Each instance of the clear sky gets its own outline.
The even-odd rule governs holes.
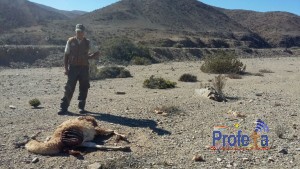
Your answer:
[[[262,12],[271,11],[283,11],[290,12],[296,14],[300,16],[300,0],[199,0],[207,4],[228,9],[244,9],[258,11]],[[57,9],[68,10],[80,10],[89,12],[106,6],[116,2],[119,0],[30,0],[30,1],[46,5]]]

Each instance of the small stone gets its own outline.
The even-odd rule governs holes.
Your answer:
[[[227,168],[231,168],[233,166],[231,164],[227,164],[226,167]]]
[[[288,154],[288,150],[284,148],[283,149],[279,151],[279,153],[286,154]]]
[[[254,95],[258,96],[262,96],[264,94],[262,93],[257,93]]]
[[[268,157],[268,162],[274,162],[275,161],[272,157]]]
[[[30,162],[35,163],[39,162],[39,158],[38,157],[34,157],[36,158],[32,158],[34,159]]]
[[[249,103],[252,103],[253,102],[252,98],[250,101],[249,99]]]
[[[295,124],[293,124],[293,129],[297,129],[297,125]]]
[[[198,162],[204,162],[205,161],[203,157],[200,155],[195,155],[192,160]]]
[[[300,148],[297,148],[294,150],[299,151],[300,151]]]
[[[224,159],[218,158],[217,157],[217,161],[220,162]]]
[[[12,109],[16,109],[16,107],[12,105],[9,105],[9,108]]]
[[[126,93],[127,92],[122,92],[119,91],[115,92],[115,94],[120,95],[125,95]]]
[[[88,169],[101,169],[102,168],[102,164],[98,163],[94,163],[90,165],[89,164]]]
[[[242,158],[243,163],[244,162],[249,161],[249,158]]]

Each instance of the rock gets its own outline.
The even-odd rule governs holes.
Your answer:
[[[268,157],[268,162],[275,162],[275,161],[272,157]]]
[[[228,165],[227,163],[226,168],[230,168],[234,165],[229,164]]]
[[[39,158],[38,157],[34,157],[36,158],[32,158],[34,159],[30,162],[35,163],[39,162]]]
[[[262,93],[257,93],[254,95],[258,96],[262,96],[264,94]]]
[[[200,96],[211,99],[212,100],[214,100],[220,102],[227,101],[225,97],[224,97],[220,94],[212,87],[206,87],[208,88],[195,89],[195,93]]]
[[[235,117],[241,118],[245,118],[247,116],[243,114],[242,113],[231,110],[230,111],[229,109],[228,114],[231,114]]]
[[[101,169],[102,168],[102,164],[98,163],[94,163],[90,165],[89,164],[88,169]]]
[[[205,161],[203,157],[200,155],[195,155],[192,160],[198,162],[204,162]]]
[[[288,150],[285,148],[284,148],[280,150],[279,153],[286,154],[288,154]]]
[[[217,161],[220,162],[224,159],[218,158],[217,157]]]
[[[9,108],[12,109],[16,109],[16,107],[12,105],[9,105]]]
[[[243,163],[244,162],[249,161],[249,158],[242,158]]]
[[[295,124],[293,124],[293,129],[297,129],[297,125]]]
[[[125,95],[127,93],[125,92],[121,92],[117,91],[116,93],[115,91],[115,94],[120,95]]]
[[[294,150],[299,151],[300,151],[300,148],[297,148]]]
[[[200,96],[207,97],[208,97],[211,92],[209,89],[210,88],[203,88],[201,89],[195,89],[195,93]]]

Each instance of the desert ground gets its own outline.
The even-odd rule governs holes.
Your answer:
[[[240,79],[227,79],[224,91],[225,95],[232,99],[227,102],[217,102],[197,95],[195,91],[215,77],[217,74],[207,74],[200,71],[201,62],[169,62],[144,66],[130,66],[126,67],[132,74],[133,78],[97,80],[91,82],[86,108],[89,112],[88,114],[94,116],[103,127],[113,129],[126,135],[131,143],[121,142],[116,143],[115,136],[96,139],[99,144],[110,145],[127,145],[131,147],[131,152],[111,151],[97,151],[89,149],[83,149],[84,155],[80,158],[63,154],[55,156],[45,156],[37,155],[27,152],[23,146],[16,146],[16,143],[22,142],[26,136],[31,136],[39,132],[37,140],[44,140],[51,135],[55,128],[65,120],[79,116],[77,108],[78,85],[69,110],[71,114],[62,116],[57,115],[60,100],[63,95],[66,78],[63,73],[63,68],[1,69],[0,74],[1,78],[0,127],[0,169],[22,168],[43,169],[71,169],[92,168],[92,164],[107,168],[214,168],[300,168],[300,114],[299,110],[300,57],[275,57],[273,58],[262,58],[242,59],[241,61],[247,65],[247,72],[256,73],[261,69],[269,69],[275,73],[264,73],[263,76],[245,75]],[[269,127],[268,137],[270,150],[221,151],[209,150],[212,143],[212,134],[214,126],[225,125],[230,126],[229,131],[236,135],[237,129],[232,126],[238,122],[243,134],[250,134],[254,129],[256,119],[262,119]],[[177,82],[177,87],[173,89],[163,90],[143,88],[143,81],[153,75]],[[179,77],[184,73],[190,73],[198,76],[198,82],[194,83],[178,82]],[[178,111],[173,111],[166,115],[155,114],[154,109],[161,106],[176,107]],[[42,103],[38,109],[33,109],[27,101],[37,97]],[[239,112],[247,117],[244,118],[234,117],[227,112],[230,110]],[[197,155],[202,157],[205,161],[199,162],[192,159]],[[124,91],[124,95],[115,94]],[[281,131],[282,137],[277,136]]]

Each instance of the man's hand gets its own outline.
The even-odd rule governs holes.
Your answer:
[[[64,74],[67,75],[69,74],[69,69],[65,69],[65,70]]]
[[[89,59],[95,59],[99,56],[100,52],[98,51],[89,55]]]

